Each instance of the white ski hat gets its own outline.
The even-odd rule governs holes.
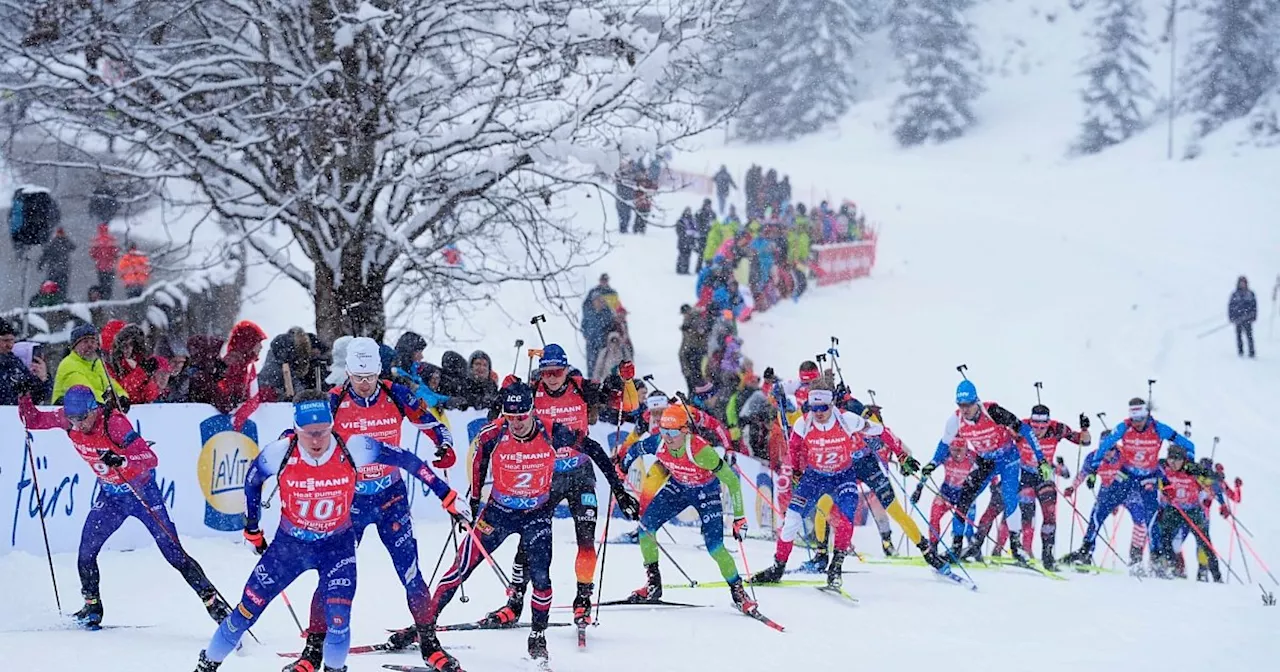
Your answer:
[[[382,370],[379,345],[373,339],[366,337],[355,337],[347,344],[346,361],[346,369],[349,374],[359,375],[380,374]]]

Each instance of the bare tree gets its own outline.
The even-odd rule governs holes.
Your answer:
[[[387,300],[397,291],[402,305],[452,306],[484,297],[496,282],[532,281],[553,298],[563,293],[558,277],[592,261],[606,248],[602,237],[575,225],[560,197],[612,173],[620,160],[693,135],[722,121],[703,117],[693,90],[715,69],[708,57],[740,10],[741,0],[186,0],[103,0],[96,2],[1,0],[0,4],[21,18],[22,34],[0,37],[0,56],[28,82],[22,87],[73,135],[90,131],[122,139],[139,158],[131,169],[148,177],[187,180],[237,243],[242,241],[313,296],[318,333],[330,339],[345,331],[381,337],[386,327]],[[311,268],[290,262],[289,250],[302,250]]]

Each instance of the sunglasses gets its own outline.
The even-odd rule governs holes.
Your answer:
[[[513,421],[522,422],[529,420],[532,416],[532,411],[527,413],[503,413],[503,416],[508,419]]]
[[[563,367],[553,367],[541,369],[541,373],[553,377],[558,377],[566,374],[567,369]]]
[[[816,413],[822,413],[831,410],[831,406],[827,404],[810,404],[810,410]]]
[[[662,428],[660,431],[663,436],[670,438],[675,438],[681,436],[684,431],[680,429]]]
[[[374,383],[380,378],[379,374],[349,374],[349,377],[352,382],[359,383]]]

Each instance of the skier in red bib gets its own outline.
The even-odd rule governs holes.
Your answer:
[[[327,394],[308,390],[298,395],[294,408],[295,434],[266,445],[252,464],[245,479],[246,513],[244,536],[262,556],[248,579],[240,603],[224,621],[200,656],[196,672],[214,672],[236,647],[243,633],[257,621],[269,602],[306,570],[318,571],[327,627],[323,655],[325,672],[345,672],[350,640],[351,605],[356,591],[356,533],[352,523],[352,505],[356,495],[360,468],[370,464],[386,464],[405,471],[428,486],[441,500],[443,508],[456,518],[466,520],[466,513],[457,510],[456,493],[414,454],[358,433],[345,440],[334,431],[334,420]],[[272,474],[278,477],[281,507],[279,528],[269,547],[259,527],[262,487]]]

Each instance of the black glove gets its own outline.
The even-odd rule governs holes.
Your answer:
[[[159,364],[157,360],[153,355],[144,359],[139,364],[140,368],[149,375],[153,374],[158,370]]]
[[[116,409],[123,413],[128,413],[131,407],[131,403],[128,398],[128,397],[118,395],[110,395],[115,401]]]
[[[900,464],[900,470],[903,476],[912,476],[921,469],[920,463],[913,457],[908,455]]]
[[[1082,431],[1090,428],[1090,420],[1088,416],[1084,413],[1080,413],[1079,418],[1079,424]]]
[[[99,458],[102,463],[113,469],[116,469],[122,467],[126,464],[127,460],[126,458],[110,450],[99,452]]]
[[[920,475],[921,479],[928,479],[931,475],[936,469],[937,465],[931,462],[924,465],[920,470]]]
[[[1085,483],[1087,488],[1091,490],[1095,488],[1097,478],[1096,474],[1091,474],[1086,477]]]
[[[638,520],[640,516],[640,506],[638,501],[627,492],[623,491],[615,493],[615,498],[619,509],[627,520]]]
[[[836,385],[833,396],[836,402],[838,402],[850,396],[850,389],[842,382]]]
[[[480,499],[476,498],[472,498],[469,502],[469,506],[471,515],[471,520],[473,523],[478,520],[479,514],[482,504]]]
[[[910,497],[910,501],[914,504],[918,504],[923,492],[924,484],[922,480],[917,486],[913,492]]]
[[[763,378],[767,381],[772,381],[776,380],[775,370],[771,367],[767,367],[764,371]]]

